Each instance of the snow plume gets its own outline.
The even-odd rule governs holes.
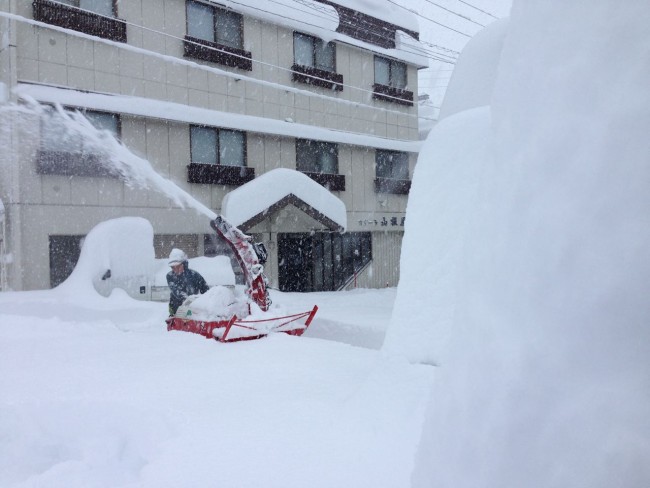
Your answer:
[[[55,114],[50,114],[51,108],[39,103],[25,94],[20,96],[25,105],[7,104],[0,109],[5,112],[26,113],[40,117],[51,116],[55,117],[57,123],[63,126],[66,133],[61,136],[77,138],[82,138],[84,146],[100,156],[99,161],[108,171],[118,174],[128,186],[157,191],[167,196],[177,205],[183,208],[190,207],[211,219],[216,217],[215,213],[171,181],[161,176],[154,170],[149,161],[134,154],[114,137],[109,131],[96,129],[92,124],[81,112],[65,110],[60,104],[54,104]]]
[[[501,53],[492,53],[499,64],[490,106],[452,113],[433,129],[419,157],[409,199],[398,292],[384,351],[438,364],[413,478],[413,487],[464,488],[597,488],[650,486],[650,307],[647,293],[650,280],[650,113],[649,14],[647,2],[515,2]],[[467,70],[464,82],[480,78],[478,71]]]

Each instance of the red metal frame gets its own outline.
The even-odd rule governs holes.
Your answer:
[[[221,342],[231,342],[258,339],[272,333],[278,332],[300,337],[310,325],[318,309],[316,304],[312,310],[292,315],[255,320],[241,320],[234,316],[229,320],[217,321],[202,321],[171,317],[167,319],[167,331],[177,330],[195,333],[210,339],[215,339]],[[301,320],[306,319],[304,323],[296,327],[286,328],[291,324]],[[265,328],[262,324],[269,324],[274,322],[278,323]],[[217,329],[224,329],[223,334]]]

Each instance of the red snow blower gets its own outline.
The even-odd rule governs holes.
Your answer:
[[[263,265],[266,260],[266,250],[259,244],[254,243],[250,237],[218,215],[210,224],[216,232],[231,248],[244,274],[246,286],[246,302],[245,313],[239,312],[240,318],[236,313],[227,319],[208,321],[199,320],[177,315],[170,317],[166,320],[168,331],[177,330],[195,333],[210,339],[215,339],[221,342],[230,342],[257,339],[276,332],[280,332],[300,337],[310,325],[318,309],[316,305],[309,311],[283,316],[273,316],[267,313],[271,304],[267,288],[267,280],[263,270]],[[251,317],[251,304],[255,304],[263,313]]]

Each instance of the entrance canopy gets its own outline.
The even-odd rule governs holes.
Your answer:
[[[345,231],[347,224],[347,216],[345,204],[325,188],[301,172],[285,168],[278,168],[264,174],[227,194],[222,201],[221,213],[234,225],[246,231],[272,214],[291,204],[299,209],[331,230],[341,232]]]

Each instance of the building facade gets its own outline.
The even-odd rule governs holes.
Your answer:
[[[0,112],[0,199],[4,205],[2,270],[5,289],[26,290],[53,287],[65,279],[75,265],[84,236],[101,221],[122,216],[142,216],[152,223],[157,258],[166,256],[172,247],[182,247],[190,256],[222,254],[224,245],[215,241],[207,217],[178,205],[162,192],[135,186],[107,170],[86,140],[68,135],[57,119],[57,110],[81,111],[95,128],[111,132],[128,150],[149,162],[158,174],[172,181],[204,205],[219,214],[223,198],[234,189],[277,167],[298,170],[327,188],[346,205],[348,226],[344,233],[295,202],[272,207],[241,229],[265,244],[270,253],[266,268],[272,287],[291,291],[336,290],[353,282],[360,287],[396,286],[399,276],[399,254],[409,188],[418,151],[417,70],[427,63],[408,47],[419,35],[409,26],[401,26],[327,0],[301,0],[284,10],[271,1],[135,0],[117,2],[113,0],[7,0],[0,5],[0,95],[4,108]],[[36,100],[40,110],[28,110]]]

